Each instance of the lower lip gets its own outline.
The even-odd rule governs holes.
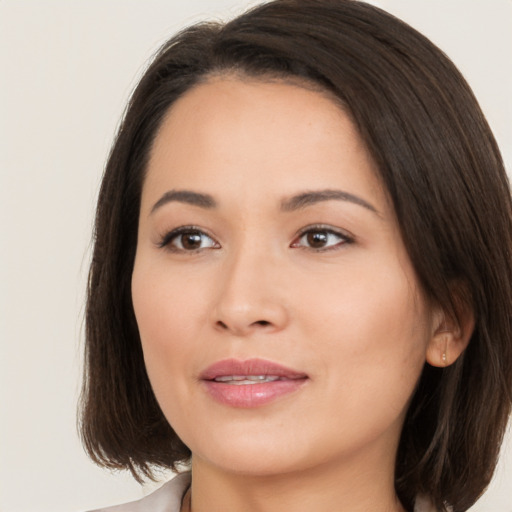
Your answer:
[[[262,406],[272,402],[283,396],[291,394],[301,388],[305,383],[307,379],[288,379],[262,383],[242,385],[236,385],[213,381],[203,381],[208,392],[215,400],[221,403],[232,407],[245,408],[253,408]]]

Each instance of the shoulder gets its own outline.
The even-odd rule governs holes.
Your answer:
[[[183,495],[190,484],[190,472],[185,472],[178,475],[166,483],[161,487],[147,496],[139,500],[124,504],[95,510],[90,512],[179,512]]]
[[[128,503],[95,510],[89,512],[179,512],[183,495],[190,484],[191,477],[190,472],[185,472],[178,475],[158,489],[149,495],[139,500]],[[414,512],[437,512],[428,499],[419,495],[415,503]]]

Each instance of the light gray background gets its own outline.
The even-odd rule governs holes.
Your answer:
[[[141,489],[128,475],[111,475],[89,463],[78,443],[75,426],[75,409],[79,389],[84,290],[88,263],[92,215],[100,177],[115,129],[129,94],[148,59],[160,44],[180,27],[207,18],[227,18],[258,2],[239,0],[0,0],[0,401],[0,512],[71,512],[134,499],[151,490],[151,485]],[[512,0],[374,0],[376,4],[399,16],[427,35],[453,58],[473,87],[494,130],[510,171],[512,162]],[[473,508],[473,512],[512,512],[512,442],[509,435],[497,476],[487,495]]]

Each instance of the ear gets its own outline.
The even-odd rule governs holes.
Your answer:
[[[439,311],[433,315],[433,333],[426,350],[426,359],[429,364],[436,367],[446,367],[454,363],[467,347],[474,330],[475,322],[473,309],[467,304],[458,303],[456,314],[449,315],[443,311]]]

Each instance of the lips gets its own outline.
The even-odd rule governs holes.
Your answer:
[[[283,396],[294,392],[301,388],[309,378],[306,374],[263,359],[253,359],[242,361],[233,359],[216,362],[201,373],[200,378],[210,396],[220,403],[234,407],[249,408],[263,406]]]

